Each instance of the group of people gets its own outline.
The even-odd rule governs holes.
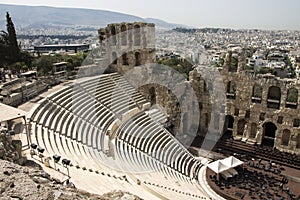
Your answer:
[[[5,70],[4,68],[0,68],[0,79],[2,82],[6,82],[6,75],[8,75],[8,78],[11,79],[12,79],[12,71],[9,69]]]

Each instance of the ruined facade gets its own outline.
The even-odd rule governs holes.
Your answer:
[[[108,60],[109,64],[108,72],[116,72],[125,73],[134,67],[137,66],[143,65],[147,63],[153,63],[155,60],[155,25],[151,23],[136,22],[134,23],[127,23],[109,24],[107,27],[99,29],[99,40],[101,47],[104,52],[105,56]]]
[[[255,74],[247,71],[243,68],[245,59],[241,53],[238,57],[239,63],[237,67],[231,66],[231,51],[226,55],[226,62],[220,72],[223,78],[224,86],[226,90],[225,120],[223,134],[231,134],[236,139],[244,141],[248,143],[264,145],[274,147],[282,151],[300,154],[300,128],[299,97],[300,83],[294,79],[281,79],[269,74],[265,75]],[[200,89],[205,87],[205,82],[200,78],[201,76],[195,69],[191,74],[190,78],[193,85],[198,85]],[[207,122],[205,115],[209,116],[209,103],[206,101],[198,103],[202,105],[201,117]],[[202,99],[206,99],[210,96],[202,89],[202,91],[198,91],[198,95],[202,96]],[[207,123],[200,121],[200,127],[207,127]]]
[[[189,83],[193,88],[197,97],[198,105],[200,112],[199,122],[194,120],[194,113],[183,113],[179,104],[180,100],[167,88],[160,85],[150,84],[137,88],[153,104],[159,104],[164,110],[169,119],[167,124],[173,133],[178,132],[184,134],[189,134],[184,130],[192,130],[194,125],[197,129],[198,136],[205,137],[209,129],[219,131],[220,135],[227,134],[231,135],[236,139],[244,141],[248,143],[264,145],[274,147],[282,151],[300,154],[300,128],[299,97],[300,84],[295,80],[278,78],[272,75],[261,75],[245,70],[246,62],[245,56],[242,51],[238,53],[238,63],[233,65],[231,61],[232,55],[232,51],[227,54],[223,68],[219,68],[225,91],[226,97],[226,101],[222,108],[222,112],[218,114],[212,112],[211,95],[207,87],[209,87],[202,77],[201,73],[196,69],[190,72]],[[138,66],[148,63],[155,63],[155,43],[154,24],[140,23],[122,23],[120,24],[111,24],[104,28],[99,30],[99,40],[110,62],[110,70],[123,74]],[[224,117],[224,127],[219,127],[220,123]],[[186,96],[184,89],[181,90],[182,97]],[[213,124],[213,129],[210,129],[210,124]],[[181,82],[182,86],[187,83]],[[180,115],[184,115],[183,120]]]

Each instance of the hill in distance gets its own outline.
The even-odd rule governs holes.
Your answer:
[[[157,28],[168,29],[179,27],[187,27],[183,25],[173,24],[158,19],[148,18],[145,19],[137,16],[122,13],[103,10],[84,9],[76,8],[62,8],[43,6],[32,6],[16,5],[0,4],[0,25],[2,26],[6,24],[5,14],[8,10],[16,26],[26,26],[33,27],[37,26],[54,25],[72,25],[93,26],[97,26],[101,27],[105,26],[110,23],[131,22],[148,22],[155,23]]]

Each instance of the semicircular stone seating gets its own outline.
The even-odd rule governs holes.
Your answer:
[[[179,141],[158,122],[145,111],[150,108],[150,103],[127,82],[123,77],[116,73],[81,79],[72,84],[64,87],[39,102],[31,111],[28,120],[31,142],[45,148],[47,154],[51,155],[56,154],[60,154],[69,158],[74,163],[81,165],[87,165],[99,168],[104,165],[120,170],[139,171],[155,171],[161,173],[165,176],[171,177],[179,181],[190,182],[195,178],[202,165],[200,161],[194,158]],[[153,113],[152,110],[151,116],[161,116],[161,113]]]

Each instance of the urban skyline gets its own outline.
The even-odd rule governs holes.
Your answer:
[[[247,1],[232,0],[228,1],[218,0],[208,1],[200,0],[202,1],[191,0],[186,2],[178,1],[169,1],[169,0],[161,2],[157,0],[149,1],[143,1],[131,0],[130,3],[121,0],[109,1],[102,1],[90,0],[82,2],[77,0],[75,1],[66,0],[68,1],[46,0],[42,2],[33,0],[22,1],[20,0],[3,0],[2,3],[9,4],[36,6],[66,7],[75,8],[86,8],[91,9],[115,11],[143,17],[157,18],[172,23],[182,24],[192,26],[197,28],[204,27],[236,28],[241,29],[275,29],[300,30],[300,26],[298,20],[300,17],[300,13],[296,11],[300,7],[300,2],[296,0],[281,1],[279,0],[267,0],[261,1],[257,0],[251,1]]]

